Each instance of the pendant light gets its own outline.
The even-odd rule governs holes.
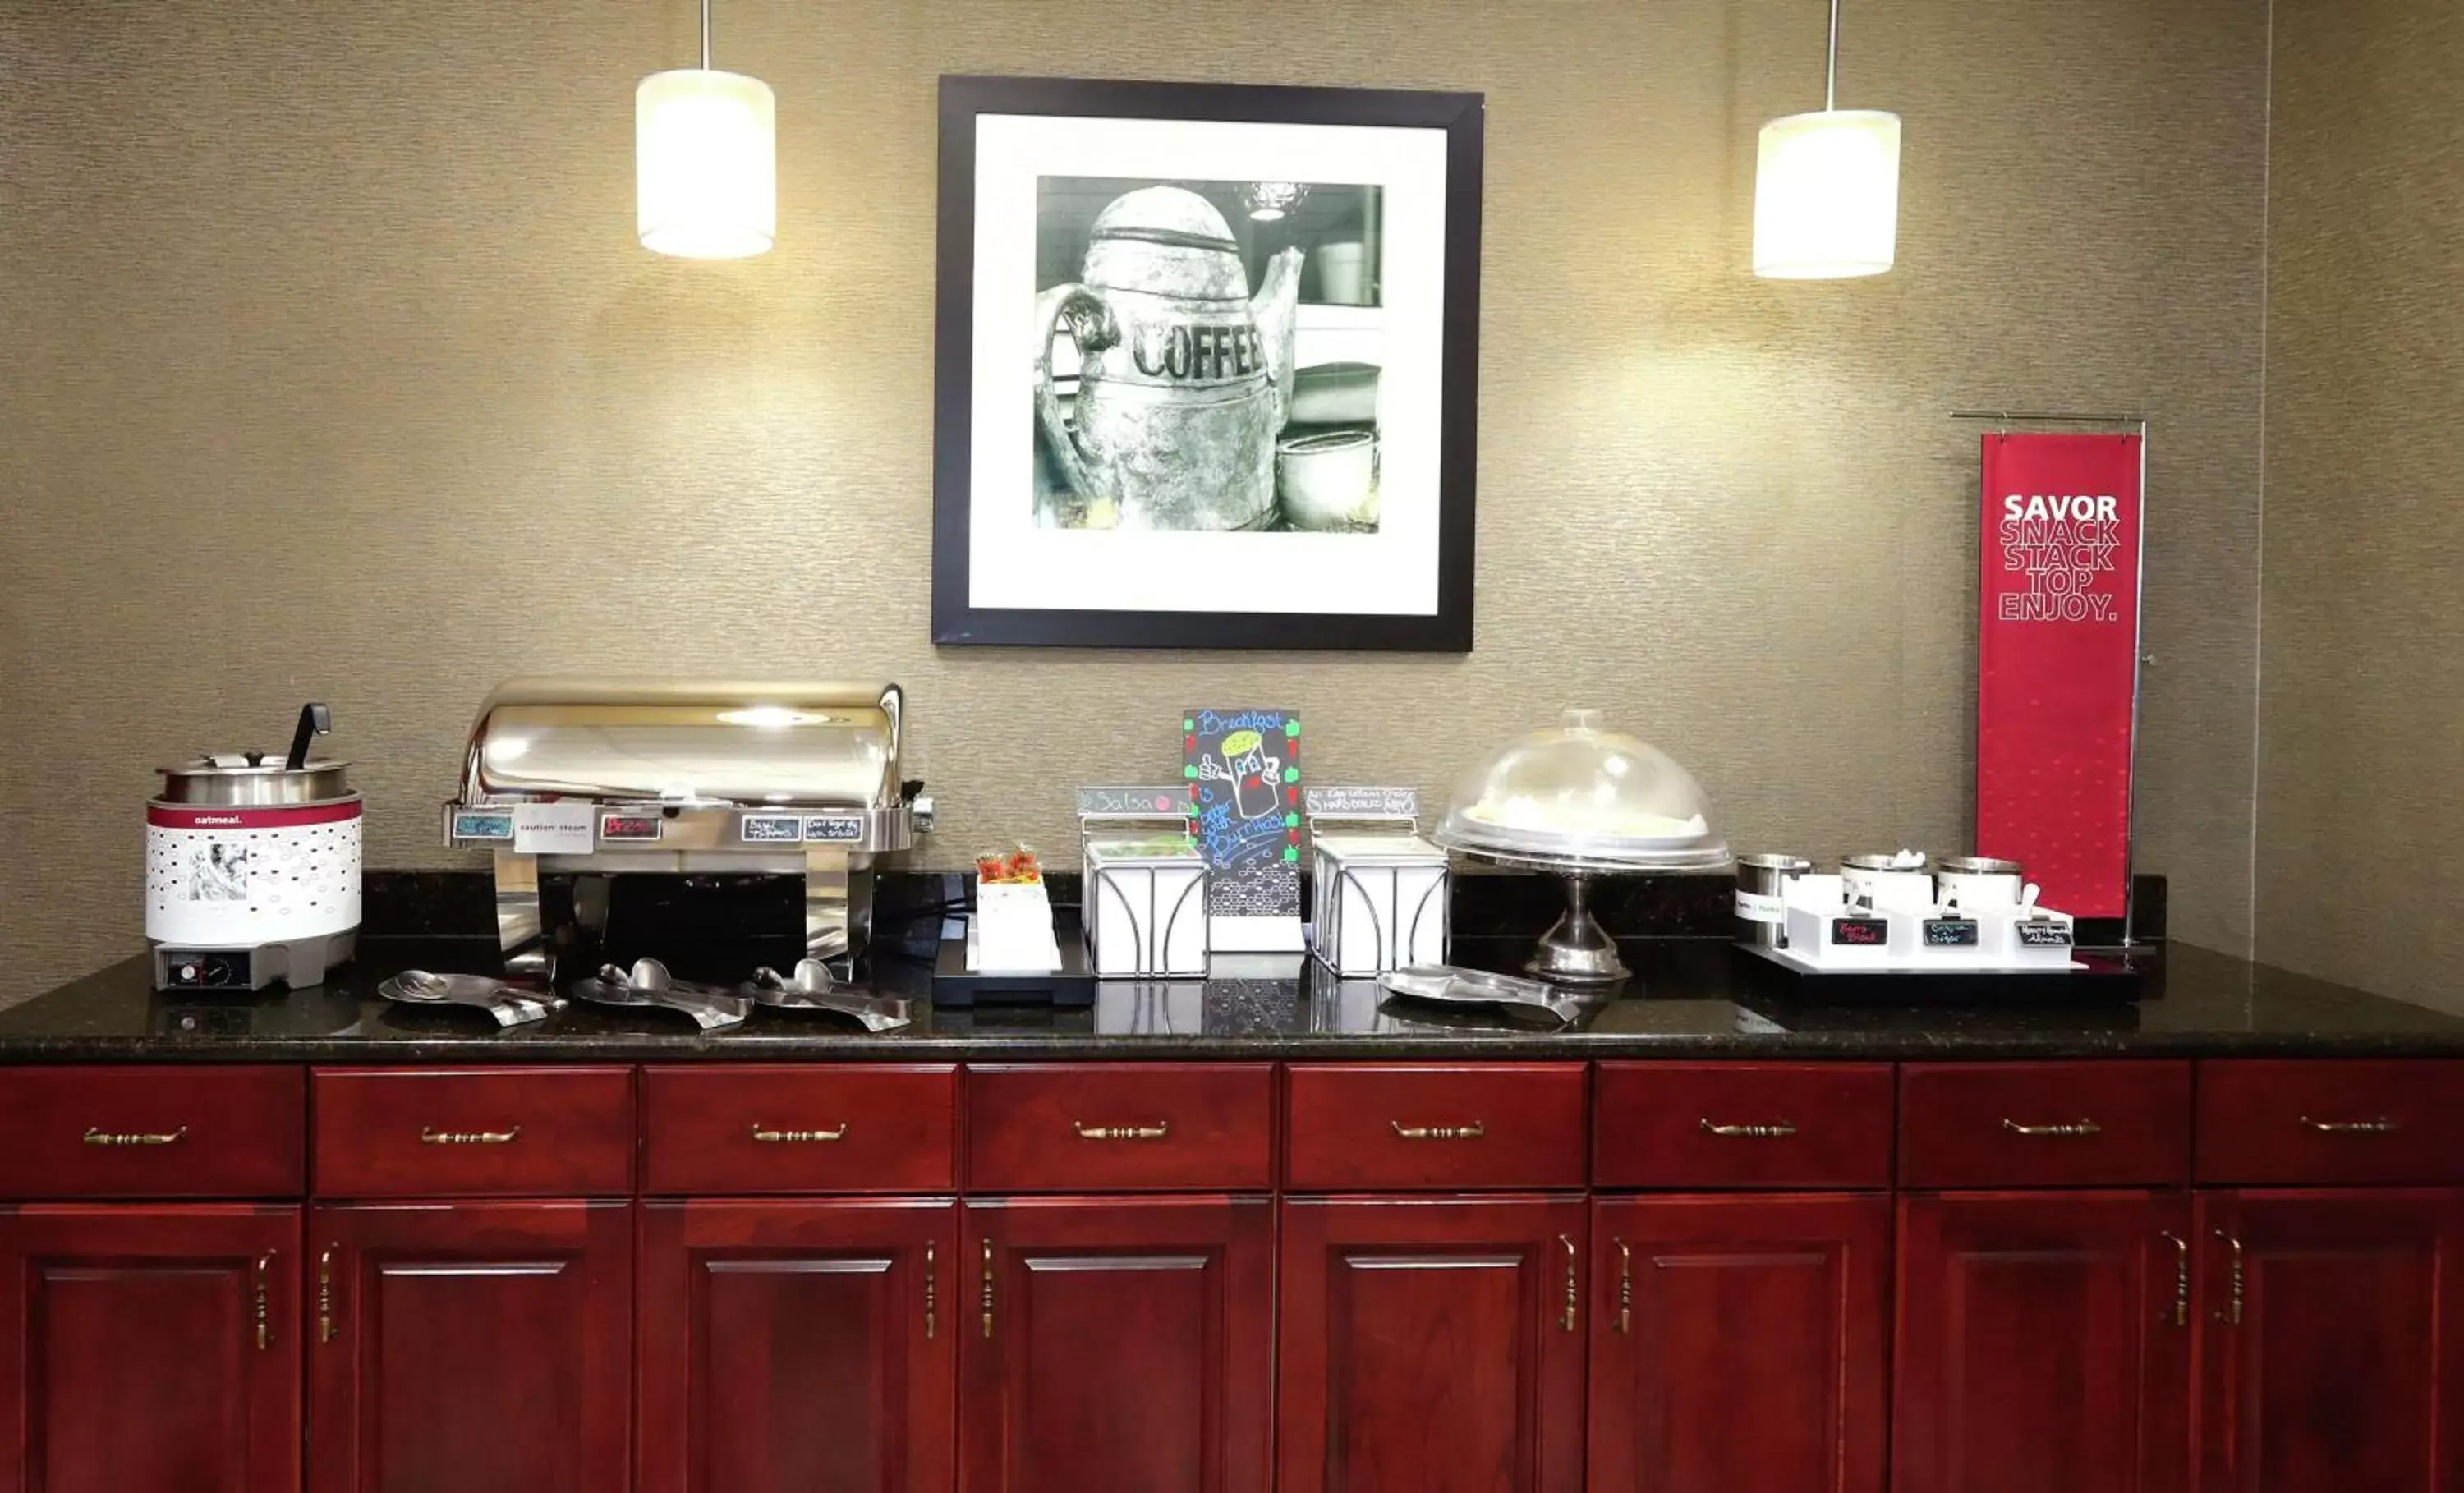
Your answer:
[[[688,258],[734,258],[759,254],[773,247],[776,230],[775,101],[771,87],[749,76],[711,69],[711,0],[701,0],[701,67],[657,72],[640,81],[636,99],[638,234],[644,248]]]
[[[1763,277],[1792,279],[1826,279],[1880,274],[1892,269],[1896,252],[1901,121],[1893,112],[1837,108],[1839,0],[1831,0],[1824,109],[1773,120],[1760,131],[1754,218],[1753,272]]]

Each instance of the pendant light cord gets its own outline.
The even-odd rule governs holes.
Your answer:
[[[1834,111],[1837,107],[1837,77],[1838,51],[1840,0],[1831,0],[1826,76],[1825,111]],[[707,66],[707,15],[708,0],[704,0],[705,27],[705,66]]]
[[[701,69],[706,72],[712,69],[711,25],[711,0],[701,0],[700,12]],[[1837,0],[1834,0],[1834,44],[1836,56]]]

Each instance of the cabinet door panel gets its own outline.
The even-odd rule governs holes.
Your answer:
[[[952,1475],[955,1336],[963,1322],[955,1203],[903,1201],[654,1203],[644,1209],[640,1274],[640,1493],[946,1493]]]
[[[1595,1204],[1591,1403],[1591,1493],[1879,1493],[1883,1482],[1890,1203],[1882,1197],[1604,1199]]]
[[[539,1202],[319,1206],[310,1218],[319,1324],[311,1349],[312,1486],[319,1493],[602,1493],[627,1485],[631,1343],[631,1210],[622,1203]]]
[[[2203,1302],[2202,1488],[2209,1493],[2456,1493],[2464,1483],[2464,1373],[2454,1356],[2464,1341],[2464,1313],[2455,1284],[2464,1262],[2464,1191],[2217,1193],[2201,1197],[2200,1231],[2209,1254]]]
[[[962,1486],[970,1493],[1082,1493],[1091,1489],[1137,1489],[1144,1493],[1264,1493],[1267,1478],[1272,1324],[1272,1210],[1264,1197],[1162,1200],[1010,1200],[969,1204],[965,1221],[968,1294],[962,1302]]]
[[[4,1493],[275,1493],[298,1487],[300,1409],[297,1332],[297,1208],[236,1206],[30,1208],[0,1212],[0,1425],[9,1440],[0,1472]]]
[[[2188,1482],[2190,1352],[2185,1250],[2191,1227],[2187,1197],[2149,1193],[1925,1195],[1902,1199],[1893,1483],[1895,1493],[2170,1493]]]
[[[1579,1198],[1527,1197],[1476,1201],[1390,1199],[1292,1200],[1285,1205],[1279,1462],[1283,1493],[1378,1493],[1404,1487],[1422,1493],[1570,1493],[1582,1487],[1583,1346],[1579,1245],[1587,1231]]]

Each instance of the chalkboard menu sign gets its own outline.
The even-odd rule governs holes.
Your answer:
[[[1186,712],[1182,720],[1184,770],[1199,845],[1213,873],[1208,884],[1209,912],[1215,926],[1217,949],[1295,949],[1300,948],[1301,724],[1293,712],[1263,709],[1203,710]]]

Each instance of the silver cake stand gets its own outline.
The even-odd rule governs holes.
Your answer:
[[[1544,979],[1562,984],[1601,985],[1628,978],[1632,971],[1623,963],[1615,943],[1592,913],[1591,899],[1595,884],[1603,878],[1650,874],[1713,874],[1727,865],[1649,863],[1551,854],[1531,849],[1510,850],[1480,844],[1440,830],[1431,837],[1449,850],[1478,862],[1551,874],[1560,882],[1566,898],[1566,909],[1542,937],[1524,969]]]

